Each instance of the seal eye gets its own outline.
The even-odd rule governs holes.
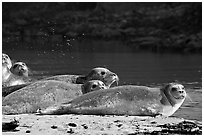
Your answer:
[[[96,88],[96,85],[94,84],[93,83],[92,88]]]
[[[101,75],[105,75],[105,72],[103,71],[102,70]]]
[[[182,87],[183,90],[186,90],[184,89],[186,88]]]
[[[172,91],[177,91],[177,88],[172,88]]]
[[[18,65],[16,63],[13,67],[14,69],[17,68]]]

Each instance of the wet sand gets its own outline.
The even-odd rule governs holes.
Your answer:
[[[42,116],[31,114],[23,114],[19,115],[3,115],[2,122],[8,122],[13,120],[14,118],[19,121],[19,126],[14,129],[16,130],[10,131],[3,131],[2,135],[62,135],[70,135],[68,134],[77,135],[124,135],[145,134],[186,134],[184,135],[191,134],[202,134],[202,123],[197,121],[192,121],[186,120],[182,118],[170,117],[155,117],[123,116],[119,116],[107,115],[103,116],[85,115],[46,115]]]

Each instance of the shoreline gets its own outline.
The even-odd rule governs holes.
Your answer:
[[[182,118],[172,117],[160,117],[136,116],[123,116],[107,115],[103,116],[89,115],[46,115],[40,116],[32,114],[22,114],[20,115],[3,115],[2,121],[7,121],[7,122],[11,121],[15,118],[19,122],[19,126],[14,129],[16,130],[10,131],[2,132],[2,135],[34,135],[41,134],[46,135],[44,134],[51,135],[65,135],[63,134],[72,135],[138,135],[136,134],[143,135],[167,135],[171,134],[194,135],[202,135],[202,122],[197,121],[193,120],[187,120]]]

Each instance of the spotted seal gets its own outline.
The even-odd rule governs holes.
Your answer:
[[[18,76],[12,73],[11,72],[7,65],[6,64],[2,64],[2,87],[7,87],[11,86],[24,84],[28,82],[29,82],[28,79],[22,76]]]
[[[87,82],[87,81],[94,80],[101,80],[106,86],[108,89],[115,81],[118,85],[119,78],[116,74],[107,69],[108,68],[96,67],[98,68],[93,68],[88,74],[84,76],[82,75],[59,75],[46,78],[40,80],[40,81],[44,81],[51,80],[62,81],[71,84],[83,84]],[[29,78],[27,83],[20,86],[18,85],[15,86],[9,85],[13,87],[7,87],[7,86],[2,89],[3,90],[3,94],[1,95],[7,95],[13,92],[14,92],[19,89],[29,85],[30,84],[37,81]]]
[[[84,84],[81,86],[82,90],[82,93],[85,94],[89,92],[103,89],[108,89],[108,88],[102,81],[98,80],[91,80],[89,81],[88,81]]]
[[[3,114],[13,114],[30,113],[34,113],[39,109],[44,109],[55,104],[59,104],[63,102],[69,101],[85,93],[91,92],[96,90],[105,89],[103,82],[100,82],[96,80],[87,82],[83,86],[83,92],[81,89],[81,84],[72,84],[61,81],[52,80],[48,80],[46,81],[38,81],[27,86],[8,95],[3,99],[2,103],[3,107],[2,108]]]
[[[2,64],[4,64],[10,69],[12,66],[12,62],[10,58],[7,54],[3,53],[2,54]]]
[[[186,92],[183,85],[175,83],[171,83],[160,89],[158,88],[152,88],[144,86],[134,86],[130,85],[114,87],[113,88],[96,91],[85,94],[67,103],[63,103],[58,106],[50,107],[45,110],[41,110],[38,114],[81,114],[104,115],[127,115],[150,116],[157,116],[155,115],[171,116],[182,104],[186,96]]]
[[[10,74],[9,71],[10,73],[9,69],[11,68],[12,64],[10,57],[6,54],[2,53],[2,84],[4,82],[9,78]]]
[[[16,75],[21,76],[28,77],[28,70],[29,72],[27,65],[23,62],[15,62],[10,69],[11,72]]]
[[[81,84],[83,84],[88,81],[93,80],[99,80],[103,82],[108,88],[115,82],[117,82],[118,84],[119,78],[114,72],[112,72],[106,68],[100,67],[95,67],[97,68],[93,68],[88,74],[84,76],[80,75],[59,75],[46,78],[43,80],[55,80],[64,81],[68,83]]]

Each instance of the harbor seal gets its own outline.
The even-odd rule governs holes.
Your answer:
[[[82,90],[82,93],[85,94],[89,92],[103,89],[108,89],[108,88],[102,81],[98,80],[91,80],[87,82],[81,86]]]
[[[32,113],[36,113],[37,110],[44,109],[55,104],[60,104],[60,103],[69,101],[83,94],[81,88],[81,84],[72,84],[61,81],[52,80],[49,80],[45,81],[38,81],[16,91],[8,95],[3,98],[2,105],[3,105],[2,110],[3,114],[13,114]],[[84,93],[86,93],[105,88],[101,84],[101,82],[94,81],[90,82],[84,84],[83,89],[84,87]],[[95,85],[94,87],[91,85]]]
[[[84,76],[80,75],[59,75],[46,78],[40,80],[40,81],[44,81],[51,80],[62,81],[71,84],[83,84],[87,82],[87,81],[94,80],[100,80],[105,83],[106,87],[109,88],[114,82],[118,83],[119,79],[117,75],[109,70],[105,68],[101,68],[99,67],[91,70],[88,74]],[[5,92],[4,96],[5,95],[7,95],[11,93],[20,88],[22,88],[29,85],[30,84],[36,81],[36,80],[29,78],[29,82],[21,86],[16,85],[18,86],[15,87],[14,85],[12,88],[3,88],[3,92]]]
[[[29,72],[27,65],[23,62],[15,62],[11,68],[10,69],[11,72],[16,75],[21,76],[28,77],[28,70]]]
[[[107,68],[98,67],[93,69],[92,69],[90,73],[83,78],[81,79],[84,79],[86,81],[95,80],[99,80],[103,82],[109,89],[110,87],[114,82],[116,82],[118,86],[119,77],[114,73],[107,69]]]
[[[26,78],[22,76],[18,76],[12,73],[11,72],[7,65],[6,64],[2,64],[2,87],[7,87],[17,85],[25,84],[29,82],[30,81]]]
[[[45,80],[55,80],[64,81],[68,83],[81,84],[83,84],[88,81],[93,80],[99,80],[103,82],[108,88],[115,82],[118,83],[119,79],[119,77],[113,72],[112,72],[106,68],[98,67],[94,68],[88,73],[88,74],[84,76],[80,75],[61,75],[49,77],[44,79]]]
[[[12,67],[12,63],[10,58],[7,54],[3,53],[2,54],[2,64],[4,64],[10,69]]]
[[[96,91],[85,94],[67,103],[62,103],[61,105],[47,108],[46,110],[42,110],[37,113],[41,115],[46,114],[85,114],[90,115],[88,114],[95,115],[126,115],[149,116],[157,116],[155,115],[171,116],[182,104],[186,96],[186,92],[183,85],[175,83],[171,83],[161,88],[152,88],[144,86],[132,86],[132,85],[113,87],[113,88]]]

